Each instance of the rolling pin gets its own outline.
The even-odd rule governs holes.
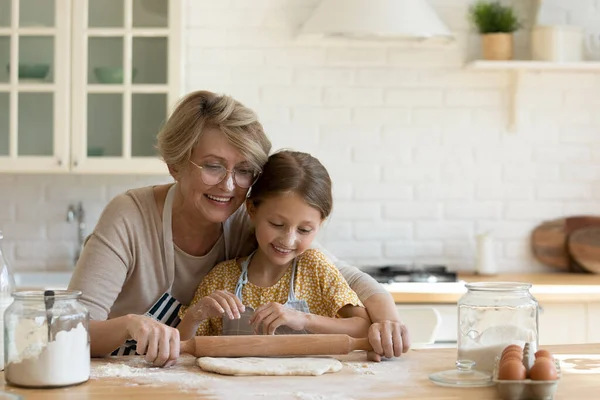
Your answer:
[[[188,353],[197,357],[253,357],[276,356],[325,355],[348,354],[353,351],[360,350],[369,351],[373,349],[366,338],[353,338],[344,334],[307,334],[305,335],[250,335],[228,336],[197,336],[189,340],[182,341],[180,347],[181,353]]]

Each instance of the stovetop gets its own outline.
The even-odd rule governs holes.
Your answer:
[[[384,265],[386,266],[369,267],[365,267],[364,271],[370,275],[380,283],[411,282],[426,282],[430,283],[443,282],[458,282],[457,273],[448,271],[446,266],[440,265],[408,266],[404,265]]]

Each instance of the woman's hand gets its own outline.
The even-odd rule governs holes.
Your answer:
[[[187,312],[192,312],[196,321],[202,321],[208,318],[215,317],[222,317],[225,313],[231,319],[240,319],[240,312],[244,312],[245,307],[237,296],[227,291],[221,290],[213,292],[209,295],[204,297]]]
[[[168,367],[175,364],[180,352],[180,336],[178,330],[157,321],[149,317],[141,315],[129,315],[129,320],[127,324],[127,331],[130,337],[137,342],[136,349],[137,354],[144,355],[145,360],[159,367]]]
[[[368,353],[368,360],[379,362],[384,355],[387,358],[398,357],[407,352],[410,347],[410,340],[406,326],[400,322],[387,320],[371,324],[369,329],[368,338],[370,343],[373,348],[373,352]]]
[[[288,308],[281,304],[276,302],[272,302],[259,306],[249,322],[254,328],[255,333],[259,333],[261,323],[262,325],[262,333],[266,335],[273,335],[278,327],[282,326],[286,326],[294,330],[303,330],[307,322],[307,314],[303,312]]]

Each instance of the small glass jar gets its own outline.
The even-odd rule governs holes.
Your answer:
[[[504,348],[512,343],[524,347],[526,342],[538,349],[538,302],[530,293],[531,284],[525,283],[501,282],[481,282],[466,284],[467,292],[458,301],[459,330],[458,335],[458,359],[466,364],[472,362],[475,370],[492,374],[495,362],[495,358],[500,356]]]
[[[2,251],[2,245],[0,244],[0,370],[4,370],[4,348],[2,344],[4,341],[3,314],[13,301],[12,295],[16,287],[13,274],[9,264]],[[0,242],[2,241],[3,237],[2,231],[0,231]]]
[[[492,376],[496,358],[500,356],[505,347],[511,344],[516,344],[522,347],[528,342],[532,348],[538,349],[538,302],[529,291],[531,284],[507,282],[481,282],[466,284],[467,292],[458,300],[458,349],[456,363],[456,368],[433,373],[428,377],[435,383],[442,386],[463,387],[493,386]]]
[[[90,378],[90,367],[89,312],[79,301],[81,291],[24,291],[12,293],[14,300],[4,314],[5,330],[5,378],[8,384],[24,387],[57,387],[73,385],[85,382]]]

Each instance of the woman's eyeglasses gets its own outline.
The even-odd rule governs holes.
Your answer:
[[[198,168],[200,171],[200,177],[205,184],[211,186],[217,185],[225,179],[228,173],[232,173],[233,180],[238,187],[246,189],[250,188],[255,183],[261,172],[247,167],[237,167],[232,170],[227,170],[224,166],[217,164],[208,164],[198,165],[189,159],[191,164]]]

